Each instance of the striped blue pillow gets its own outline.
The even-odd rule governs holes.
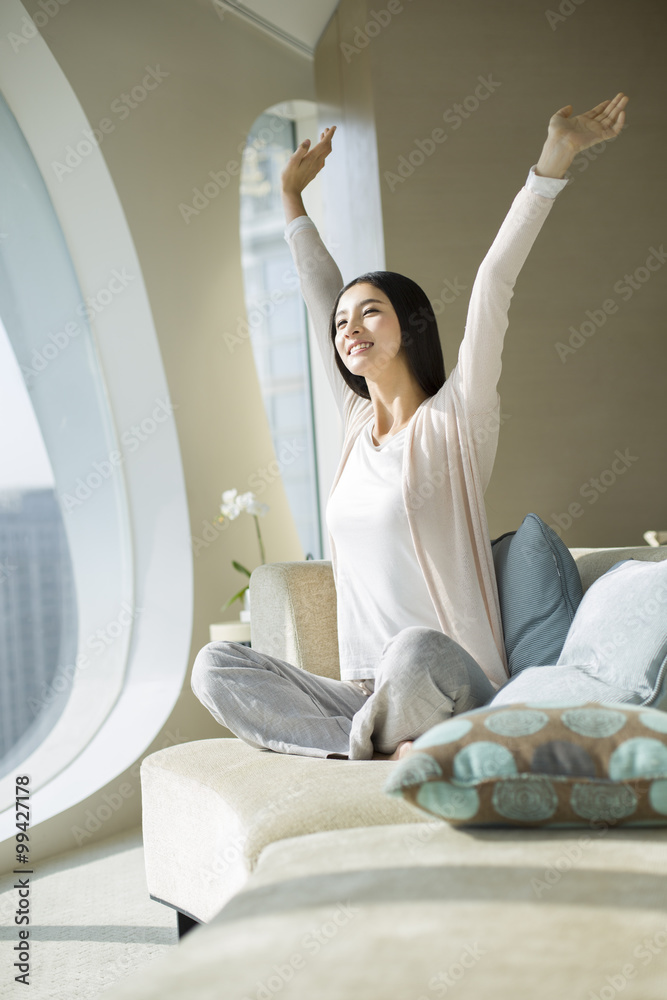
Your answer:
[[[583,594],[582,584],[576,564],[568,548],[553,530],[537,514],[529,513],[517,531],[508,533],[491,542],[500,601],[500,608],[510,675],[514,677],[527,667],[556,664]]]

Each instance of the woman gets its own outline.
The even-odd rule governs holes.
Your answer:
[[[457,364],[446,380],[436,320],[426,295],[412,280],[391,272],[366,273],[346,285],[303,206],[302,191],[324,166],[336,127],[326,129],[313,149],[306,139],[292,155],[281,177],[286,233],[327,372],[345,427],[343,451],[326,510],[336,588],[341,680],[320,677],[234,642],[210,642],[195,658],[192,689],[218,721],[250,745],[285,753],[356,759],[399,759],[422,733],[441,720],[488,703],[508,675],[483,495],[492,473],[500,421],[497,387],[508,310],[516,278],[577,153],[603,140],[615,139],[623,127],[628,98],[621,94],[574,118],[570,104],[552,115],[541,156],[515,200],[476,276]]]

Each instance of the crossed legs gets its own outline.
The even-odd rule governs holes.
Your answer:
[[[451,716],[487,704],[495,690],[475,660],[456,641],[436,630],[416,626],[403,629],[384,646],[370,695],[366,695],[357,684],[311,674],[280,659],[263,654],[237,643],[219,642],[208,643],[196,657],[191,680],[193,692],[218,722],[250,745],[285,753],[355,759],[391,758],[429,728]]]

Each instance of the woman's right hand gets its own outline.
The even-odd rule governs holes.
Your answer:
[[[332,139],[337,126],[332,126],[321,133],[320,140],[311,150],[309,138],[303,141],[293,153],[281,175],[282,191],[284,195],[300,195],[304,189],[322,169],[326,158],[332,150]]]

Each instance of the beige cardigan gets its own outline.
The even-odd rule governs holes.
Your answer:
[[[443,632],[458,641],[475,658],[495,686],[504,683],[508,675],[495,574],[483,496],[490,479],[496,453],[500,421],[500,400],[496,389],[501,371],[501,356],[509,306],[517,276],[554,202],[524,186],[518,193],[492,245],[479,268],[471,294],[464,335],[455,367],[440,390],[421,404],[406,431],[403,456],[403,496],[417,556]],[[345,429],[342,454],[330,493],[334,490],[358,433],[374,416],[371,401],[361,398],[346,385],[337,367],[328,327],[333,303],[344,282],[336,264],[325,247],[312,220],[303,215],[290,223],[284,233],[295,262],[303,295]],[[333,573],[336,581],[336,549],[329,533]]]

